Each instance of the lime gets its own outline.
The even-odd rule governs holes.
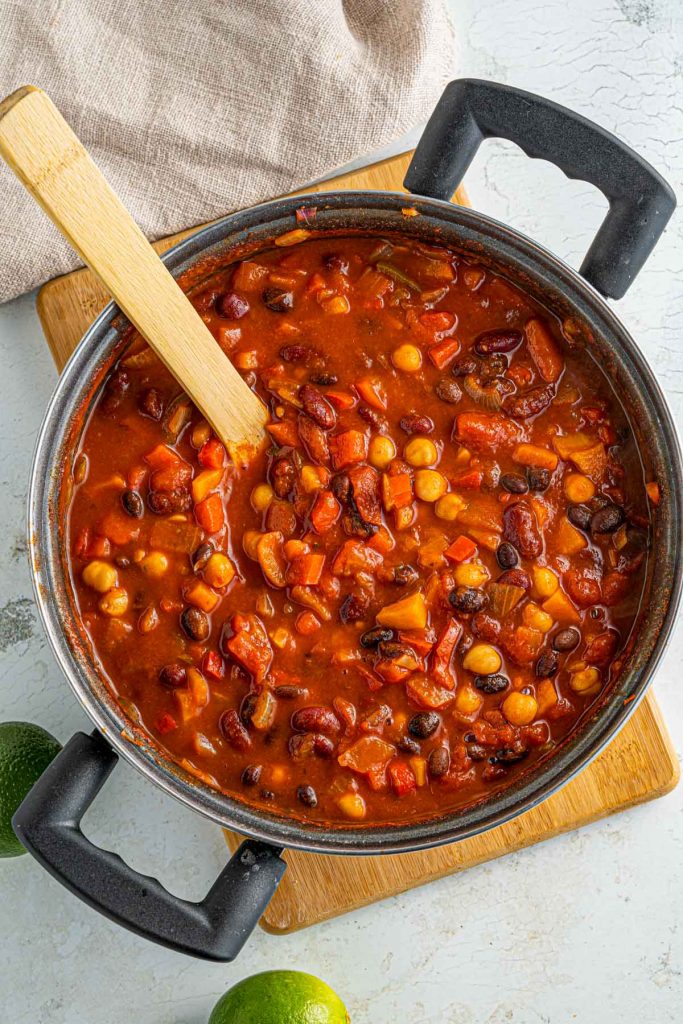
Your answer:
[[[349,1024],[350,1019],[343,1004],[337,995],[326,983],[307,973],[289,970],[276,970],[257,974],[242,980],[223,995],[214,1008],[208,1024]]]
[[[61,744],[45,730],[35,724],[19,722],[0,723],[0,857],[18,856],[26,852],[12,830],[11,818],[33,785],[61,749]]]

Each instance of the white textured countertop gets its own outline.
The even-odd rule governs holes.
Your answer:
[[[268,968],[295,967],[321,975],[344,996],[355,1024],[508,1024],[634,1021],[653,1024],[679,1020],[683,993],[683,786],[664,799],[327,924],[285,938],[257,931],[235,965],[210,965],[168,952],[113,926],[68,894],[28,857],[0,863],[0,1020],[15,1024],[205,1024],[215,999],[241,976]],[[625,139],[654,164],[683,196],[683,6],[679,0],[452,0],[462,42],[461,72],[537,90],[593,118]],[[64,740],[89,724],[55,665],[34,614],[23,540],[28,468],[36,432],[56,376],[34,310],[33,296],[0,307],[0,510],[3,527],[0,558],[0,719],[34,719]],[[86,822],[88,834],[185,897],[201,897],[227,856],[220,830],[183,808],[125,766],[119,766]],[[475,206],[536,238],[577,266],[605,209],[593,187],[567,180],[550,165],[530,162],[511,145],[490,142],[482,148],[466,181]],[[683,234],[679,215],[618,310],[653,365],[679,422],[683,411]],[[680,690],[683,631],[679,629],[658,673],[656,691],[679,751],[683,736],[683,701]]]

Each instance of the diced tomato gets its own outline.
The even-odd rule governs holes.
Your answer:
[[[157,721],[157,730],[160,735],[165,735],[172,731],[176,730],[178,728],[178,724],[175,718],[170,713],[162,713]]]
[[[398,797],[403,797],[415,791],[417,787],[415,776],[411,768],[405,763],[398,761],[394,761],[388,765],[388,771],[391,787]]]
[[[252,675],[256,683],[262,682],[265,678],[273,658],[273,650],[267,634],[258,616],[252,615],[235,615],[230,622],[235,634],[224,643],[223,648],[248,672]]]
[[[176,465],[183,460],[172,448],[165,444],[159,444],[145,455],[144,459],[153,470],[163,470]]]
[[[197,504],[194,508],[195,517],[200,527],[210,533],[217,533],[223,528],[225,520],[225,516],[222,498],[219,493],[213,493]]]
[[[413,497],[412,481],[409,473],[398,473],[393,475],[385,474],[383,477],[383,497],[385,509],[388,511],[395,508],[399,509],[406,507],[412,503]]]
[[[286,571],[287,584],[291,585],[317,586],[321,578],[325,561],[325,554],[313,552],[296,555],[291,561]]]
[[[124,545],[133,541],[139,537],[141,528],[139,520],[127,516],[123,511],[113,510],[105,515],[98,525],[97,530],[98,535],[109,540],[114,545]]]
[[[445,557],[454,562],[462,562],[474,556],[477,550],[477,546],[470,538],[463,535],[459,535],[444,552]]]
[[[431,658],[431,673],[436,682],[441,686],[451,690],[455,688],[455,676],[451,669],[452,657],[462,633],[462,625],[452,617],[440,636]]]
[[[209,469],[219,469],[223,467],[226,457],[226,450],[223,444],[216,438],[210,438],[201,447],[198,454],[198,460],[203,467]]]
[[[363,462],[367,457],[368,439],[363,432],[353,429],[329,438],[329,443],[333,466],[337,470],[353,464]]]
[[[451,482],[456,489],[480,489],[483,479],[483,474],[481,470],[475,469],[456,475]]]
[[[321,627],[321,623],[312,611],[306,611],[299,614],[295,622],[295,628],[296,632],[303,636],[309,636],[318,631]]]
[[[219,652],[215,651],[208,651],[205,655],[202,661],[202,672],[214,680],[219,681],[225,678],[225,663],[223,658]]]

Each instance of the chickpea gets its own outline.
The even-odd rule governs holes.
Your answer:
[[[255,511],[260,512],[264,512],[269,506],[273,500],[274,496],[274,492],[269,484],[264,483],[258,485],[252,490],[250,500]]]
[[[458,495],[454,493],[447,493],[437,501],[434,510],[437,517],[449,521],[454,521],[465,506],[464,500]]]
[[[129,602],[128,594],[126,589],[115,587],[110,590],[100,599],[98,607],[102,613],[112,617],[118,617],[123,615],[127,611]]]
[[[339,808],[348,818],[359,819],[365,818],[366,810],[365,802],[359,793],[350,792],[344,794],[338,798],[337,803]]]
[[[418,498],[426,502],[435,502],[445,494],[448,485],[446,479],[442,474],[435,470],[429,469],[419,469],[415,475],[415,493]]]
[[[380,470],[386,469],[390,463],[396,456],[396,448],[392,439],[385,435],[376,435],[371,439],[369,447],[368,458],[371,465]]]
[[[455,703],[456,709],[462,714],[467,715],[471,715],[477,712],[484,701],[475,689],[469,686],[464,686],[458,690]]]
[[[93,560],[86,565],[82,572],[82,578],[85,584],[100,593],[105,593],[114,587],[118,585],[118,575],[114,566],[107,562],[97,560]]]
[[[459,586],[476,588],[482,586],[489,578],[489,573],[485,566],[479,562],[468,562],[457,565],[453,573],[455,582]]]
[[[416,467],[427,467],[432,466],[437,462],[438,456],[438,452],[435,444],[429,439],[425,437],[414,437],[408,443],[405,448],[405,458],[409,465]]]
[[[392,362],[396,369],[405,372],[415,372],[421,368],[422,364],[422,354],[419,348],[409,343],[405,343],[396,348],[391,355]]]
[[[154,579],[161,578],[167,571],[169,567],[169,561],[166,555],[158,551],[152,551],[143,558],[140,562],[140,567],[145,574]]]
[[[467,670],[477,675],[490,675],[498,673],[501,667],[502,663],[501,657],[495,648],[488,644],[479,643],[481,644],[474,644],[465,655],[463,662],[463,667]]]
[[[592,481],[587,477],[581,474],[572,473],[567,475],[564,480],[564,493],[571,503],[582,503],[590,500],[596,494],[596,488]]]
[[[538,705],[536,700],[532,695],[514,691],[507,696],[504,701],[502,707],[502,711],[505,717],[511,725],[520,726],[529,725],[534,719],[538,711]]]
[[[600,674],[597,668],[590,666],[572,673],[569,682],[572,689],[578,693],[586,693],[598,687],[600,680]]]
[[[548,568],[542,567],[534,567],[532,572],[533,578],[533,585],[534,595],[540,598],[545,599],[552,596],[558,588],[559,584],[558,578],[554,572]]]
[[[250,559],[257,560],[258,556],[257,551],[257,545],[263,535],[260,531],[248,530],[243,535],[242,543],[245,552]]]
[[[531,602],[524,606],[522,613],[522,617],[525,625],[542,633],[547,633],[554,626],[554,620],[551,615],[544,611],[535,604]]]
[[[204,570],[204,578],[211,587],[220,588],[226,587],[232,580],[235,575],[235,570],[229,558],[222,553],[216,552],[210,557]]]

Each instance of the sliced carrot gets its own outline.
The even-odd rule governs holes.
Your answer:
[[[409,473],[400,473],[395,475],[384,474],[382,478],[382,490],[383,502],[386,510],[389,511],[394,508],[399,509],[407,506],[411,504],[413,500],[412,481]]]
[[[223,467],[226,459],[226,450],[223,444],[216,438],[210,438],[201,447],[198,454],[198,460],[203,467],[207,469],[219,469]]]
[[[462,562],[469,558],[473,557],[477,550],[477,545],[468,537],[464,535],[459,535],[445,551],[444,554],[450,560],[456,562]]]
[[[514,449],[512,455],[513,460],[522,465],[537,468],[543,468],[548,469],[551,473],[555,470],[558,464],[558,456],[548,448],[528,443],[520,443]]]
[[[452,483],[455,488],[460,489],[480,489],[483,479],[483,473],[479,470],[470,470],[452,478]]]
[[[332,527],[339,517],[341,511],[341,507],[331,490],[322,490],[317,496],[310,513],[310,518],[311,524],[316,533],[320,534],[324,534]]]
[[[350,465],[365,461],[367,457],[367,436],[361,431],[351,429],[328,439],[334,468],[340,469]]]
[[[286,575],[287,583],[293,585],[316,586],[319,582],[322,575],[325,559],[324,554],[314,552],[298,554],[292,559],[287,569]]]
[[[265,427],[268,432],[280,446],[286,446],[297,447],[299,439],[297,425],[294,420],[289,419],[269,424]]]
[[[142,457],[153,470],[163,470],[176,465],[183,460],[174,450],[167,445],[163,444],[159,444]]]
[[[358,392],[365,403],[379,410],[384,411],[387,407],[387,398],[385,389],[381,381],[375,377],[364,377],[357,381],[355,385]]]
[[[460,342],[455,338],[449,337],[428,348],[428,355],[431,361],[437,369],[441,370],[445,368],[460,351]]]
[[[649,499],[655,506],[659,504],[661,499],[661,494],[659,485],[655,480],[646,484],[646,489]]]
[[[473,411],[459,414],[456,418],[456,439],[472,448],[487,449],[513,443],[519,439],[521,431],[519,426],[513,421],[499,414]]]
[[[196,521],[203,529],[210,533],[216,533],[223,528],[225,519],[223,503],[221,497],[218,493],[213,493],[202,501],[195,505],[194,510]]]
[[[537,367],[542,378],[549,383],[554,383],[559,379],[564,369],[564,359],[551,333],[543,321],[538,318],[532,318],[525,324],[525,332],[527,347],[532,358]]]

